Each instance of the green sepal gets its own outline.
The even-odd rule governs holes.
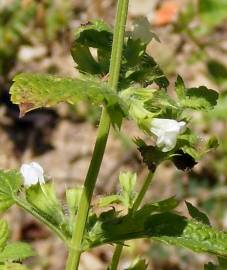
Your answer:
[[[32,207],[36,209],[37,212],[51,223],[59,228],[63,229],[63,230],[67,229],[68,225],[60,203],[57,198],[55,193],[54,186],[52,183],[47,183],[43,185],[38,184],[34,185],[27,189],[26,190],[26,199]]]
[[[135,187],[137,179],[137,177],[135,173],[127,172],[121,172],[119,176],[119,180],[121,188],[121,200],[123,204],[126,208],[132,208],[136,195],[135,191]]]
[[[21,186],[22,182],[21,175],[18,171],[14,170],[10,170],[12,171],[0,171],[0,212],[3,212],[13,205],[15,203],[14,198],[14,197],[19,190]]]
[[[192,218],[196,219],[196,220],[205,224],[211,226],[209,219],[206,214],[202,212],[194,206],[189,202],[186,201],[186,205],[189,213]]]
[[[67,189],[66,192],[66,199],[69,212],[69,221],[70,227],[72,230],[73,225],[75,221],[76,216],[79,204],[82,193],[82,187],[78,187],[80,188],[75,188]]]
[[[185,98],[185,96],[186,92],[185,94],[186,88],[184,82],[181,76],[178,75],[177,79],[175,83],[175,89],[178,99],[180,100]]]

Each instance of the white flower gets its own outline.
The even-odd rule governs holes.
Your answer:
[[[150,130],[157,138],[157,146],[161,148],[162,152],[167,152],[171,150],[176,146],[177,136],[185,131],[186,127],[186,123],[183,121],[179,122],[175,120],[171,119],[164,119],[154,118],[153,120],[152,118]]]
[[[20,169],[20,171],[23,177],[24,181],[24,185],[25,187],[29,187],[38,183],[43,184],[45,183],[44,176],[44,171],[42,167],[37,163],[36,162],[32,162],[29,164],[23,164]]]

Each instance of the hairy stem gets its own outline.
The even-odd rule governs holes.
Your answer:
[[[26,211],[32,215],[44,224],[45,224],[54,232],[58,235],[60,239],[61,239],[66,243],[64,244],[69,245],[69,241],[70,239],[66,237],[66,235],[59,229],[42,216],[29,204],[24,200],[20,198],[16,197],[14,199],[17,205],[22,208]]]
[[[76,221],[74,225],[67,263],[66,270],[73,270],[78,269],[81,253],[81,247],[86,224],[87,218],[89,211],[91,201],[97,178],[100,168],[105,150],[107,140],[109,132],[110,126],[110,119],[105,108],[104,107],[101,117],[96,141],[92,157],[88,171],[85,181],[83,190],[79,205]],[[114,90],[112,91],[117,91],[117,89],[119,78],[124,38],[125,27],[127,16],[128,8],[128,4],[129,0],[118,0],[116,20],[114,32],[113,43],[110,66],[109,75],[109,80],[108,84]]]
[[[146,192],[150,185],[153,178],[153,173],[151,172],[150,171],[144,181],[139,193],[138,194],[136,199],[134,203],[132,208],[132,212],[135,212],[139,207],[143,199]],[[117,244],[115,248],[110,267],[110,270],[117,270],[118,265],[120,260],[121,254],[123,250],[123,245],[124,243],[120,244]]]

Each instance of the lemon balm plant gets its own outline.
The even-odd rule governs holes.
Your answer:
[[[72,56],[81,75],[77,78],[67,78],[44,74],[34,74],[24,73],[16,75],[10,91],[12,101],[20,107],[21,116],[36,108],[53,106],[61,102],[75,104],[81,100],[89,101],[94,105],[103,107],[92,158],[83,187],[66,189],[65,195],[69,216],[64,214],[63,208],[55,193],[54,185],[46,176],[41,166],[35,162],[23,164],[20,170],[0,171],[0,211],[4,212],[15,203],[51,229],[65,244],[68,250],[66,270],[78,270],[81,254],[98,246],[106,244],[116,245],[112,260],[108,268],[112,270],[117,269],[123,247],[126,240],[141,238],[149,238],[169,244],[185,247],[197,252],[206,252],[216,255],[219,259],[220,269],[224,269],[225,259],[227,255],[227,234],[212,227],[207,216],[189,203],[185,204],[192,218],[188,219],[175,211],[178,201],[173,197],[163,200],[142,205],[143,198],[150,185],[157,166],[165,160],[171,160],[179,170],[190,170],[204,154],[217,146],[217,140],[213,137],[203,142],[190,127],[191,111],[211,110],[217,104],[218,92],[203,86],[188,89],[179,75],[175,83],[176,99],[171,98],[167,92],[169,81],[154,59],[146,53],[146,46],[155,35],[138,22],[132,32],[125,32],[128,4],[128,0],[119,0],[117,6],[116,20],[113,33],[110,26],[101,21],[93,21],[81,26],[76,32]],[[149,145],[141,138],[133,138],[148,169],[148,174],[138,193],[135,189],[137,177],[133,172],[121,172],[119,176],[121,193],[103,197],[99,200],[100,214],[96,214],[91,206],[92,197],[107,142],[110,127],[120,130],[123,119],[132,120],[146,135],[154,138],[155,144]],[[18,243],[21,254],[17,256],[18,247],[8,242],[8,232],[5,221],[0,222],[0,269],[24,269],[17,261],[33,255],[32,250],[25,243]],[[146,269],[148,264],[142,259],[137,259],[129,269]],[[105,207],[120,203],[126,210],[120,213],[111,207],[108,212]],[[216,269],[214,264],[208,263],[204,269]],[[91,53],[91,47],[98,51],[96,59]]]

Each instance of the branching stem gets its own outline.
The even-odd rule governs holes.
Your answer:
[[[85,181],[83,190],[79,205],[76,222],[73,228],[72,238],[66,268],[66,270],[74,270],[78,269],[81,253],[81,247],[86,224],[88,214],[93,193],[102,161],[105,149],[110,127],[110,119],[108,113],[104,107],[101,117],[96,141],[92,157],[88,171]],[[110,66],[109,75],[109,86],[114,90],[112,91],[117,91],[121,64],[125,28],[128,10],[128,4],[129,0],[118,0],[116,19],[115,27],[114,32],[113,43]]]

